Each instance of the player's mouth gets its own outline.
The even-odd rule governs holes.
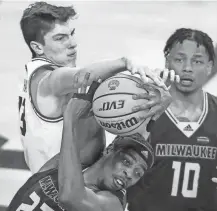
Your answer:
[[[127,185],[125,180],[123,178],[119,177],[114,177],[113,181],[115,186],[119,189],[125,189]]]
[[[192,77],[188,76],[184,76],[180,78],[180,84],[186,86],[191,86],[193,82],[194,81]]]
[[[76,57],[77,53],[77,51],[75,51],[67,55],[69,57]]]

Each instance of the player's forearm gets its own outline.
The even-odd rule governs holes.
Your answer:
[[[59,68],[53,71],[50,75],[48,79],[49,88],[51,91],[53,95],[58,96],[64,95],[69,93],[73,93],[75,91],[74,82],[73,84],[75,74],[80,71],[81,73],[79,77],[79,81],[82,82],[85,74],[83,74],[87,72],[91,73],[90,79],[89,82],[89,86],[92,82],[92,81],[100,77],[103,81],[104,80],[116,74],[126,70],[126,64],[124,59],[120,58],[121,59],[111,60],[106,60],[91,64],[81,68],[69,68],[67,67]]]
[[[59,190],[59,196],[60,202],[64,205],[68,207],[73,206],[72,202],[82,200],[85,196],[86,192],[85,191],[84,182],[81,165],[79,157],[77,150],[76,141],[76,135],[73,130],[73,125],[74,123],[66,118],[64,120],[63,132],[62,143],[60,153],[58,172]]]
[[[118,58],[120,59],[110,60],[105,60],[95,63],[89,65],[85,67],[81,68],[81,70],[86,72],[90,72],[91,74],[90,76],[92,80],[91,81],[95,79],[96,81],[99,77],[100,78],[103,80],[104,80],[112,76],[121,72],[126,71],[126,59],[124,58]]]

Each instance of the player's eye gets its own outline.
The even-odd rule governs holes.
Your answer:
[[[136,169],[135,172],[135,174],[137,178],[141,178],[144,174],[144,171],[139,169]]]
[[[56,40],[60,41],[63,40],[63,36],[58,36],[60,37],[56,37],[55,41]]]
[[[130,162],[127,158],[124,158],[122,161],[125,166],[130,166],[131,163]]]
[[[140,178],[142,175],[142,173],[138,171],[136,171],[136,176]]]
[[[203,64],[203,61],[197,60],[195,60],[194,63],[197,64]]]
[[[175,58],[175,62],[181,63],[183,60],[182,58]]]

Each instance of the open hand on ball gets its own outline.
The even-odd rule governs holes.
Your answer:
[[[154,70],[155,74],[157,74],[162,80],[166,85],[167,87],[171,85],[171,83],[179,83],[180,81],[180,76],[174,73],[176,72],[174,70],[170,70],[165,68],[166,69],[161,69],[157,68],[155,69]]]
[[[144,114],[144,115],[140,117],[140,120],[146,119],[150,117],[151,117],[152,120],[155,120],[159,118],[161,114],[165,111],[172,101],[172,98],[168,90],[165,90],[164,88],[156,86],[157,85],[151,84],[137,84],[137,88],[138,87],[142,88],[148,91],[147,95],[146,93],[145,93],[133,95],[133,99],[135,100],[140,99],[144,99],[148,100],[148,102],[132,108],[133,111],[137,111],[148,110],[148,112]]]
[[[157,68],[155,69],[148,68],[147,66],[137,64],[132,60],[128,58],[124,58],[126,65],[127,70],[133,75],[135,74],[139,74],[141,79],[142,79],[143,83],[148,84],[153,84],[157,86],[161,87],[165,90],[167,90],[167,86],[171,85],[169,84],[175,82],[179,83],[180,79],[180,77],[179,76],[175,74],[174,70],[162,69]]]

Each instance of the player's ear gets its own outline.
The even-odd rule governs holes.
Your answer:
[[[211,74],[213,66],[213,61],[210,60],[207,65],[207,76],[209,76]]]
[[[105,156],[109,154],[114,151],[114,144],[112,143],[110,144],[104,149],[103,154]]]
[[[40,43],[35,41],[31,41],[30,44],[31,49],[38,55],[40,56],[44,54],[43,45]]]

